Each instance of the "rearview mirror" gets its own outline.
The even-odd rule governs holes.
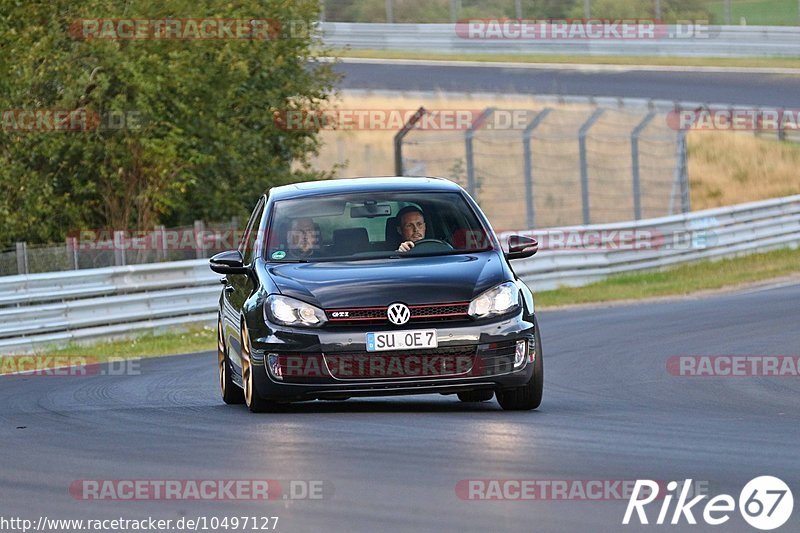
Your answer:
[[[229,274],[243,274],[247,273],[247,269],[243,264],[243,258],[241,254],[238,250],[232,250],[219,253],[210,258],[209,263],[211,270],[217,273],[226,275]]]
[[[538,251],[538,242],[534,239],[529,237],[517,235],[511,235],[508,239],[509,251],[503,255],[508,259],[520,259],[530,257]]]

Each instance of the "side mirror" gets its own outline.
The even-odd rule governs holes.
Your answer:
[[[507,260],[525,258],[533,256],[538,250],[538,242],[534,239],[529,237],[517,235],[512,235],[508,237],[509,251],[504,254]]]
[[[243,264],[243,258],[241,254],[238,250],[231,250],[218,253],[210,258],[209,263],[211,270],[217,273],[225,275],[230,274],[247,274],[247,269]]]

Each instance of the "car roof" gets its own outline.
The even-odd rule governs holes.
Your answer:
[[[453,182],[443,178],[429,177],[406,177],[388,176],[386,177],[373,177],[337,179],[303,182],[280,186],[272,188],[269,193],[271,198],[279,200],[330,194],[362,192],[391,192],[414,191],[443,191],[456,192],[462,189]]]

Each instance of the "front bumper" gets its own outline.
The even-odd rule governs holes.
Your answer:
[[[520,314],[492,321],[455,323],[428,323],[424,329],[436,329],[438,333],[438,348],[431,350],[413,350],[393,352],[366,352],[366,333],[396,330],[401,328],[385,326],[321,328],[313,330],[269,325],[262,335],[251,338],[254,385],[259,395],[272,401],[293,401],[317,399],[334,399],[347,397],[442,393],[446,394],[474,390],[520,387],[531,379],[537,354],[533,321],[528,321]],[[390,362],[379,367],[389,370],[393,361],[398,368],[415,371],[398,373],[363,371],[375,367],[376,357]],[[515,367],[514,358],[518,341],[525,341],[525,361]],[[428,365],[426,369],[437,368],[435,372],[425,371],[427,362],[451,360],[451,366]],[[301,363],[290,367],[295,372],[287,372],[286,360]],[[275,360],[283,362],[282,371],[276,371]]]

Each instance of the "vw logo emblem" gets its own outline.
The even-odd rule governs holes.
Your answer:
[[[402,325],[408,322],[411,316],[409,308],[405,305],[401,303],[395,303],[388,306],[387,313],[388,318],[394,325]]]

